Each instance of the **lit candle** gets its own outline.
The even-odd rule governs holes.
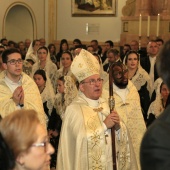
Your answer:
[[[147,37],[151,36],[150,35],[150,16],[148,16],[148,20],[147,31]]]
[[[141,27],[142,19],[142,15],[140,13],[139,20],[139,37],[141,37]]]
[[[158,37],[159,36],[159,32],[160,22],[160,14],[158,14],[157,19],[157,29],[156,36]]]

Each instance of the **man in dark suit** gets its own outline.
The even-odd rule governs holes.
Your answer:
[[[130,46],[132,51],[136,51],[140,56],[140,58],[143,58],[147,56],[146,49],[144,48],[140,48],[139,50],[139,42],[137,40],[133,40],[130,42]]]
[[[100,47],[97,40],[92,40],[91,43],[92,48],[93,46],[94,52],[94,53],[98,53],[96,54],[101,55],[102,51],[101,45]]]
[[[154,122],[149,128],[147,132],[145,134],[142,141],[140,153],[141,167],[142,170],[166,170],[170,169],[170,106],[168,106],[165,110]],[[169,90],[170,88],[170,66],[169,68],[170,62],[170,40],[165,43],[165,44],[161,50],[157,58],[157,66],[158,72],[161,77],[168,87]]]
[[[104,64],[107,57],[107,51],[114,47],[114,43],[110,40],[107,40],[105,43],[105,45],[102,51],[101,58],[103,64]]]
[[[144,68],[149,75],[151,79],[152,83],[153,86],[155,80],[159,77],[156,69],[156,59],[159,49],[159,48],[156,41],[154,40],[152,40],[148,43],[147,48],[148,56],[143,58],[141,58],[140,63],[143,68]]]
[[[114,48],[111,49],[107,51],[107,55],[108,63],[103,66],[104,71],[108,73],[109,73],[109,68],[112,63],[117,62],[121,62],[120,55],[119,56],[119,51],[116,49],[112,49]]]
[[[124,44],[123,47],[120,57],[122,62],[123,62],[127,52],[131,50],[131,48],[129,44]]]

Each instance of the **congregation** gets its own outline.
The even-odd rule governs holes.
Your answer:
[[[139,41],[133,40],[118,50],[111,40],[107,40],[101,48],[97,40],[93,40],[85,45],[78,39],[73,40],[71,48],[66,39],[61,39],[59,51],[57,51],[55,44],[51,43],[47,45],[44,38],[32,40],[27,39],[17,43],[3,38],[0,42],[0,115],[3,120],[8,115],[14,111],[23,109],[34,109],[38,114],[38,118],[41,124],[47,129],[51,144],[54,148],[54,152],[50,152],[51,158],[50,168],[61,170],[83,170],[89,167],[101,166],[102,167],[106,166],[108,170],[112,170],[112,155],[110,147],[112,142],[110,128],[114,127],[118,124],[121,128],[115,132],[117,168],[125,170],[140,170],[140,147],[143,136],[146,130],[161,114],[169,104],[169,90],[166,84],[158,74],[156,69],[157,57],[164,43],[163,39],[150,40],[147,45],[146,49],[139,49]],[[108,105],[109,92],[110,88],[110,76],[112,77],[113,91],[113,96],[115,99],[115,110],[110,113]],[[93,143],[92,138],[95,138],[96,148],[92,147]],[[84,114],[86,109],[90,115]],[[97,154],[93,156],[93,148]],[[99,143],[98,137],[101,139]],[[98,118],[95,114],[98,113]]]

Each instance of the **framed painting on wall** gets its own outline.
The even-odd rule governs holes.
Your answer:
[[[72,0],[72,16],[115,16],[116,14],[116,0]]]

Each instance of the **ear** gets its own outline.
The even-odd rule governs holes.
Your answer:
[[[79,85],[79,88],[82,93],[83,91],[84,93],[84,86],[81,82]]]
[[[26,154],[22,153],[21,153],[17,156],[16,161],[17,163],[22,166],[23,164],[24,166],[24,162],[25,156],[24,155]]]
[[[6,63],[2,63],[2,67],[6,70],[7,70],[7,64]]]

